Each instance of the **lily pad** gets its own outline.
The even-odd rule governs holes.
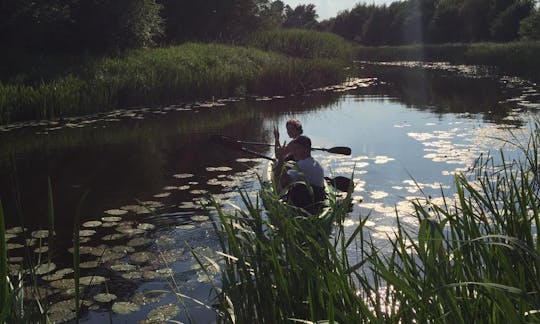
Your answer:
[[[48,246],[41,246],[35,249],[34,250],[35,253],[39,253],[38,254],[47,252],[49,250]]]
[[[136,263],[145,263],[156,258],[155,254],[154,254],[150,252],[139,252],[132,254],[130,257],[131,260]]]
[[[180,225],[176,226],[177,229],[184,230],[191,230],[196,228],[196,226],[191,224],[186,224],[184,225]]]
[[[9,274],[13,276],[17,276],[22,272],[22,268],[20,264],[8,264],[8,270]]]
[[[104,213],[108,215],[117,216],[123,215],[127,214],[128,211],[123,209],[114,209],[106,210]]]
[[[79,266],[81,268],[89,269],[92,268],[97,268],[99,266],[100,262],[96,260],[97,261],[88,261],[80,263]]]
[[[138,228],[134,228],[125,226],[120,226],[115,229],[118,231],[118,232],[129,235],[135,235],[144,234],[145,232],[146,231]]]
[[[147,223],[140,223],[142,224],[138,224],[137,227],[139,229],[146,230],[144,231],[149,230],[153,230],[155,227],[155,225]]]
[[[115,271],[120,271],[120,272],[136,270],[137,268],[136,266],[131,264],[125,263],[121,263],[119,264],[115,264],[110,266],[111,269]]]
[[[82,237],[86,237],[91,236],[97,233],[96,232],[95,230],[80,230],[79,232],[79,236]]]
[[[144,271],[142,274],[142,278],[146,280],[154,280],[160,277],[155,271]]]
[[[191,187],[188,185],[185,185],[177,187],[178,188],[176,189],[181,191],[189,189]]]
[[[24,299],[28,301],[31,301],[40,300],[55,294],[58,293],[58,290],[54,290],[49,288],[31,285],[24,287]]]
[[[135,249],[132,247],[130,246],[118,245],[111,248],[111,251],[118,253],[125,253],[123,254],[131,253],[135,252]]]
[[[140,238],[135,238],[126,243],[127,246],[135,247],[142,246],[149,244],[153,242],[151,239],[147,238],[139,237]]]
[[[106,216],[101,218],[101,220],[104,222],[118,222],[122,220],[122,218],[117,216]]]
[[[163,203],[155,201],[144,201],[142,202],[141,202],[144,206],[154,208],[164,207]]]
[[[64,290],[71,288],[73,288],[75,285],[74,279],[58,279],[60,280],[51,281],[50,284],[51,287],[59,289]]]
[[[19,263],[23,261],[24,259],[23,257],[19,256],[12,256],[14,257],[9,257],[8,260],[9,263]]]
[[[163,261],[167,264],[173,263],[177,261],[186,259],[187,258],[185,254],[183,249],[176,249],[172,250],[168,250],[161,253],[159,261]]]
[[[209,220],[209,217],[204,215],[194,215],[196,216],[192,216],[190,219],[197,222],[203,222]]]
[[[167,246],[171,245],[175,243],[175,239],[174,238],[163,235],[156,239],[156,243],[160,246]]]
[[[178,306],[173,304],[167,304],[169,305],[160,306],[150,311],[147,316],[147,322],[152,323],[161,323],[166,322],[172,319],[177,316],[180,310]]]
[[[135,280],[140,279],[142,278],[142,274],[139,272],[127,272],[120,275],[124,278],[130,280]]]
[[[116,234],[109,234],[102,237],[102,240],[107,241],[117,240],[126,237],[126,235],[124,234],[118,233],[114,233]]]
[[[110,250],[106,250],[104,254],[102,255],[101,259],[103,262],[107,262],[120,259],[126,256],[127,253]]]
[[[43,239],[48,237],[49,235],[49,231],[47,230],[36,230],[38,231],[33,231],[31,234],[32,237],[38,239]]]
[[[34,270],[35,274],[40,275],[42,275],[53,271],[56,269],[56,265],[54,263],[50,262],[49,263],[41,264],[35,267]]]
[[[92,228],[98,227],[102,225],[102,222],[100,221],[87,221],[82,224],[83,227],[87,227]]]
[[[35,245],[37,241],[37,240],[33,238],[30,238],[25,240],[25,245],[29,247]]]
[[[74,272],[74,270],[70,268],[64,268],[66,269],[61,269],[56,271],[55,273],[47,275],[42,277],[43,280],[50,281],[55,281],[63,279],[64,276],[66,275]]]
[[[106,250],[106,248],[102,246],[95,247],[87,246],[80,246],[79,249],[79,254],[87,254],[95,256],[102,256]],[[73,248],[69,248],[68,251],[71,253],[73,253]]]
[[[113,304],[112,309],[113,312],[119,314],[125,315],[134,312],[138,311],[140,308],[140,306],[136,304],[129,302],[117,302]]]
[[[101,276],[86,276],[80,278],[79,281],[81,285],[89,286],[92,285],[98,285],[106,281],[106,278]]]
[[[154,198],[165,198],[169,196],[170,196],[171,193],[169,192],[164,192],[162,193],[161,193],[153,195]]]
[[[185,173],[183,174],[176,174],[172,176],[179,179],[190,178],[194,176],[194,175],[189,173]]]
[[[121,207],[124,210],[130,211],[137,214],[145,214],[150,213],[154,210],[148,206],[148,207],[140,205],[129,205]]]
[[[48,318],[51,322],[56,323],[60,323],[72,320],[76,318],[75,305],[75,301],[71,300],[67,300],[52,304],[48,310]]]
[[[102,303],[108,303],[112,301],[117,299],[117,296],[113,294],[107,293],[98,293],[100,294],[97,294],[92,298],[96,301]]]
[[[6,229],[6,233],[11,234],[19,234],[25,231],[26,229],[27,228],[19,227],[11,227],[13,228]]]
[[[207,167],[206,170],[210,172],[223,172],[230,171],[233,169],[231,168],[226,166],[222,166],[220,167]]]
[[[168,277],[173,275],[174,273],[174,271],[170,268],[163,268],[161,269],[157,269],[155,272],[161,276],[164,277]]]
[[[107,228],[109,228],[117,226],[120,223],[116,222],[104,222],[102,225],[102,227]]]

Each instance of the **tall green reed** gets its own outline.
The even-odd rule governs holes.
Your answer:
[[[298,209],[283,204],[275,187],[264,187],[260,193],[260,200],[253,201],[245,195],[241,195],[247,210],[238,210],[235,215],[226,213],[218,208],[219,224],[215,224],[225,260],[225,264],[222,274],[222,293],[220,297],[221,309],[227,321],[247,322],[276,323],[292,320],[309,320],[313,321],[325,319],[341,322],[358,322],[360,314],[366,312],[347,271],[349,267],[347,262],[346,249],[350,243],[341,234],[332,239],[327,228],[334,220],[341,221],[344,217],[350,201],[350,193],[344,200],[343,207],[334,199],[330,199],[330,206],[319,215],[309,216]],[[262,212],[261,203],[265,204],[266,212]],[[341,251],[337,247],[346,247]]]
[[[465,323],[476,322],[536,322],[540,320],[540,244],[537,233],[540,222],[540,187],[537,169],[540,144],[540,126],[537,122],[527,142],[513,142],[519,151],[512,158],[501,152],[499,157],[488,156],[479,158],[471,175],[460,174],[455,177],[456,196],[442,194],[441,204],[428,197],[412,201],[418,226],[411,228],[400,222],[400,214],[396,211],[396,231],[388,237],[389,249],[384,249],[368,235],[364,227],[368,217],[358,217],[360,225],[347,233],[339,222],[330,236],[320,223],[320,218],[309,218],[279,201],[279,197],[273,188],[262,188],[259,200],[253,201],[244,196],[245,209],[232,214],[218,210],[220,223],[215,225],[225,260],[222,275],[220,306],[226,321],[284,322],[293,319],[307,321],[400,323],[405,322]],[[334,213],[337,220],[346,217],[347,211],[332,204],[327,212]],[[349,254],[355,252],[358,262],[351,264]]]
[[[6,238],[6,232],[4,215],[2,202],[0,201],[0,265],[0,323],[3,323],[8,317],[10,312],[11,304],[8,273],[7,255]]]
[[[275,30],[265,31],[254,33],[247,38],[246,43],[248,46],[252,46],[266,50],[282,53],[292,57],[314,59],[324,59],[343,60],[349,62],[353,57],[353,46],[343,38],[335,34],[310,30],[298,29],[277,29]]]
[[[13,78],[8,81],[0,82],[0,123],[37,119],[46,119],[97,113],[123,107],[169,104],[187,100],[217,98],[233,96],[246,91],[250,94],[257,95],[282,94],[340,82],[344,78],[343,63],[338,64],[330,59],[304,60],[253,48],[215,44],[186,43],[182,45],[164,48],[137,50],[129,52],[121,56],[85,59],[80,68],[68,68],[62,73],[55,74],[53,78],[44,80],[30,80]],[[34,67],[38,70],[43,67]]]

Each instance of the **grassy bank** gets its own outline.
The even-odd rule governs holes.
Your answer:
[[[485,158],[479,159],[473,177],[455,176],[456,197],[444,197],[437,202],[430,197],[413,201],[418,226],[412,227],[400,223],[400,215],[396,215],[397,228],[388,238],[389,251],[384,251],[370,240],[368,230],[363,227],[368,217],[356,217],[357,227],[346,231],[340,222],[331,237],[325,234],[314,220],[303,218],[294,210],[283,206],[272,189],[263,189],[260,196],[268,210],[268,216],[263,216],[257,203],[248,201],[246,210],[233,214],[221,214],[216,230],[221,239],[225,262],[222,276],[221,311],[228,320],[274,323],[287,322],[292,319],[310,323],[325,320],[342,323],[431,323],[509,322],[518,323],[539,321],[540,285],[537,279],[540,274],[540,244],[536,231],[540,223],[538,155],[540,147],[540,127],[537,123],[526,146],[519,145],[520,158],[515,160]],[[346,210],[333,209],[338,220],[345,216]],[[359,262],[352,264],[349,259],[349,253],[357,253]]]
[[[246,45],[260,48],[264,50],[282,53],[292,57],[314,59],[314,58],[325,59],[338,59],[346,61],[350,61],[353,57],[354,50],[353,46],[341,37],[331,33],[321,32],[315,32],[307,30],[295,29],[279,29],[277,30],[265,31],[256,33],[250,36],[246,41]]]
[[[361,60],[378,61],[393,61],[408,60],[431,61],[447,61],[459,64],[469,64],[494,66],[505,72],[530,77],[537,78],[540,71],[540,61],[536,58],[540,56],[540,42],[512,42],[510,43],[471,43],[432,45],[393,46],[373,47],[361,47],[357,48],[357,58]]]
[[[344,74],[342,61],[323,58],[301,59],[247,47],[230,46],[226,45],[189,43],[180,46],[133,51],[117,57],[94,58],[86,57],[76,63],[70,58],[62,69],[58,67],[59,59],[44,59],[39,63],[24,67],[20,73],[3,76],[0,86],[0,124],[24,120],[57,118],[64,116],[74,116],[101,112],[122,107],[176,103],[187,100],[206,99],[249,94],[264,95],[295,92],[341,81]]]

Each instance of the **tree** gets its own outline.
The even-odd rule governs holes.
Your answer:
[[[24,0],[4,0],[0,2],[0,41],[4,49],[28,52],[37,52],[56,51],[60,49],[64,49],[65,43],[65,39],[68,37],[71,18],[71,11],[67,1],[57,0],[44,0],[40,1]]]
[[[459,4],[450,0],[444,0],[439,2],[436,8],[428,29],[429,37],[434,43],[455,42],[460,41],[463,39],[460,26],[461,26],[461,22],[459,12]]]
[[[73,11],[75,40],[79,49],[97,52],[150,46],[155,44],[155,40],[163,33],[163,21],[160,15],[161,6],[153,0],[80,0],[74,7]]]
[[[529,16],[525,18],[521,21],[520,26],[519,34],[522,39],[527,40],[540,40],[540,10],[537,9]]]
[[[489,28],[491,20],[490,15],[486,14],[490,5],[491,0],[464,0],[459,9],[459,16],[461,23],[462,36],[464,41],[472,41],[470,42],[488,40],[490,37],[490,32]]]
[[[374,7],[369,18],[364,24],[362,30],[362,42],[367,45],[374,46],[379,46],[383,45],[388,44],[391,37],[391,28],[390,28],[393,18],[390,11],[387,6],[384,5],[380,7]]]
[[[521,20],[529,16],[535,7],[532,2],[528,0],[517,0],[497,15],[491,26],[491,33],[494,40],[499,41],[510,41],[518,38],[519,29]]]
[[[317,20],[318,16],[316,12],[314,4],[308,4],[306,5],[299,5],[293,9],[289,6],[286,6],[285,12],[286,18],[283,24],[283,28],[300,28],[311,29],[316,27],[318,23]]]

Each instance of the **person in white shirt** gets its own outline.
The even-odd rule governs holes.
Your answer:
[[[286,171],[282,172],[280,179],[282,187],[289,187],[287,198],[288,202],[297,207],[300,207],[313,214],[320,210],[325,199],[324,182],[324,172],[322,167],[311,155],[311,141],[307,136],[301,135],[287,145],[296,162],[294,166]],[[283,164],[283,155],[281,161],[278,157],[278,171]]]

